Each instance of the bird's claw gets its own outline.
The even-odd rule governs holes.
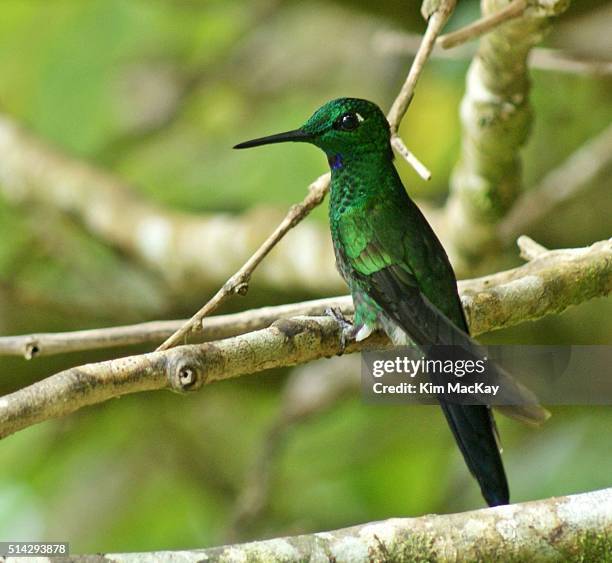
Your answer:
[[[340,351],[339,355],[343,354],[349,341],[355,338],[355,326],[347,319],[339,308],[329,307],[325,309],[324,314],[333,318],[337,322],[340,327]]]

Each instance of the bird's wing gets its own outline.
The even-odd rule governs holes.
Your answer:
[[[403,329],[418,346],[442,345],[455,347],[467,353],[466,359],[480,359],[482,355],[477,343],[470,338],[457,291],[454,275],[442,247],[428,225],[417,229],[407,229],[405,219],[388,203],[382,203],[366,213],[347,213],[339,225],[339,233],[342,243],[343,258],[352,270],[354,278],[361,290],[374,300],[387,316]],[[535,396],[498,365],[489,364],[491,384],[499,384],[508,405],[502,409],[505,414],[524,421],[539,424],[549,417],[546,410],[539,406]],[[437,304],[442,303],[444,311]]]
[[[375,299],[389,317],[399,324],[418,345],[465,343],[467,330],[462,313],[453,310],[461,311],[452,270],[443,262],[446,258],[442,247],[433,249],[421,229],[406,224],[406,218],[389,202],[381,202],[366,211],[344,213],[339,223],[338,231],[342,244],[343,258],[350,267],[360,287]]]

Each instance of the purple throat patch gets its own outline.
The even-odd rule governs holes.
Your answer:
[[[343,167],[343,159],[341,154],[337,154],[332,156],[328,157],[328,161],[330,166],[332,170],[337,170]]]

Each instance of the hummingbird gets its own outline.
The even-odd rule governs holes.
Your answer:
[[[365,339],[375,330],[383,329],[395,345],[414,344],[425,347],[433,345],[458,345],[470,351],[477,345],[469,336],[469,329],[458,292],[456,276],[442,244],[418,207],[408,195],[393,163],[390,126],[382,110],[373,102],[356,98],[339,98],[324,104],[298,129],[243,142],[233,148],[241,149],[276,143],[293,142],[309,143],[323,150],[327,157],[331,173],[329,219],[337,267],[349,288],[356,308],[350,335],[358,341]],[[490,506],[509,504],[509,488],[500,453],[496,427],[490,406],[483,404],[458,404],[439,398],[439,402],[468,468],[479,484],[483,497]]]

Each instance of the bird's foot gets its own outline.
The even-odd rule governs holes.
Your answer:
[[[340,347],[341,349],[339,355],[343,354],[348,343],[355,338],[355,327],[344,315],[339,308],[329,307],[325,309],[324,314],[333,318],[338,324],[341,330],[340,333]]]

